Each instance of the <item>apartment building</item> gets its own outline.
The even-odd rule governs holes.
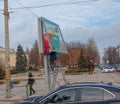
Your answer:
[[[9,52],[10,58],[10,67],[14,67],[16,63],[16,52],[12,49],[11,48]],[[0,65],[3,65],[4,67],[5,63],[5,48],[1,47],[0,48]]]
[[[113,54],[114,52],[114,59],[116,64],[120,64],[120,45],[118,45],[114,50]]]

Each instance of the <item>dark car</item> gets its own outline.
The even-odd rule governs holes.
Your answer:
[[[79,83],[75,84],[71,84],[59,87],[59,88],[54,91],[50,93],[45,96],[40,96],[39,98],[39,96],[31,98],[25,99],[25,100],[20,102],[19,104],[56,104],[54,103],[63,104],[120,104],[120,87],[110,84],[98,83],[97,83]]]

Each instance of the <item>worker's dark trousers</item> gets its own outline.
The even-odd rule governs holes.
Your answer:
[[[29,84],[29,89],[30,95],[34,94],[35,92],[35,90],[33,88],[33,84]]]

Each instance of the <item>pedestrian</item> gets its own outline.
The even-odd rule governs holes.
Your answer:
[[[32,94],[35,94],[35,90],[33,89],[33,85],[35,82],[34,78],[31,72],[30,72],[28,76],[28,80],[29,92],[30,97]]]

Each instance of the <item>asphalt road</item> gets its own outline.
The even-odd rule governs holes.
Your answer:
[[[77,82],[75,83],[80,82],[96,82],[111,83],[112,82],[114,84],[120,86],[120,79],[119,81],[120,77],[120,72],[105,73],[101,73],[103,72],[98,68],[96,68],[93,74],[87,74],[89,73],[85,74],[85,73],[81,75],[71,75],[73,76],[69,75],[66,76],[67,78],[71,83],[74,83]]]

